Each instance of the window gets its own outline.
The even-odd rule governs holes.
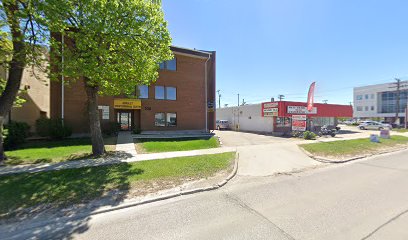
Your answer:
[[[371,99],[374,99],[374,96],[376,95],[372,94],[371,95]]]
[[[177,96],[177,92],[175,87],[165,87],[166,91],[166,99],[169,100],[176,100]]]
[[[136,88],[136,96],[141,99],[146,99],[150,96],[149,95],[148,93],[149,89],[147,85],[141,85]]]
[[[361,95],[357,95],[356,98],[356,100],[362,100],[363,98],[363,96]]]
[[[177,114],[175,113],[167,113],[166,124],[166,125],[170,127],[177,126]]]
[[[363,111],[363,107],[361,106],[357,106],[356,109],[358,111]]]
[[[155,99],[165,99],[165,95],[164,86],[155,86]]]
[[[276,123],[277,127],[290,127],[291,125],[291,118],[285,117],[277,117],[276,119]]]
[[[321,126],[325,125],[330,126],[334,126],[335,124],[335,118],[333,117],[319,117],[315,118],[311,118],[313,119],[311,121],[313,126]]]
[[[159,65],[160,69],[163,69],[171,71],[176,71],[177,67],[177,63],[176,58],[173,58],[173,59],[166,61],[160,63]]]
[[[170,100],[176,100],[177,98],[177,89],[174,87],[168,87],[160,86],[156,86],[155,89],[155,99],[160,99],[165,100],[163,99]]]
[[[374,111],[375,107],[374,109],[374,106],[371,106],[371,111]]]
[[[367,93],[365,96],[365,99],[368,99],[369,97]]]
[[[365,106],[365,111],[368,111],[369,109],[369,107],[367,106]]]
[[[155,126],[164,126],[166,125],[165,114],[166,113],[155,113]]]

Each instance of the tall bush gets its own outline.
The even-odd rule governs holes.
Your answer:
[[[36,121],[36,131],[39,136],[45,137],[49,137],[53,139],[62,139],[68,137],[72,135],[72,131],[71,127],[66,124],[63,124],[63,123],[62,119],[50,119],[42,117]]]
[[[15,148],[19,145],[25,142],[26,139],[29,135],[29,131],[30,127],[27,123],[11,121],[9,124],[5,125],[3,135],[5,136],[4,145],[5,149],[8,150]]]

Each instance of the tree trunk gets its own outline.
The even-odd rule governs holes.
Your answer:
[[[94,156],[99,156],[105,153],[104,143],[101,130],[99,114],[97,99],[98,95],[98,87],[94,86],[89,86],[89,85],[85,83],[85,85],[87,96],[87,100],[89,119],[90,131],[91,135],[92,147],[92,152]]]
[[[10,29],[11,33],[13,48],[12,58],[9,65],[8,73],[9,73],[5,88],[3,92],[0,97],[0,118],[2,118],[0,125],[0,129],[4,128],[3,127],[3,122],[5,117],[12,107],[20,87],[23,72],[25,65],[26,55],[26,51],[24,41],[24,37],[21,31],[19,15],[19,9],[16,1],[3,1],[4,10],[6,14],[7,18],[7,22]],[[0,164],[5,160],[5,155],[3,145],[3,138],[1,130],[0,133]]]
[[[7,159],[5,154],[4,152],[3,137],[2,133],[3,129],[3,120],[4,118],[0,116],[0,165],[3,165],[4,164],[4,160],[6,160]]]

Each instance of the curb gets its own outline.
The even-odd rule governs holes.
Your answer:
[[[359,160],[375,156],[385,155],[383,154],[398,152],[408,150],[408,147],[403,148],[401,149],[397,149],[385,151],[383,151],[372,154],[363,155],[349,158],[342,160],[337,160],[316,156],[312,154],[304,149],[300,147],[299,147],[307,156],[319,162],[323,163],[327,163],[338,164],[345,163],[357,160]]]
[[[199,188],[178,192],[180,193],[175,193],[162,196],[145,200],[137,202],[133,202],[124,204],[120,206],[114,207],[110,207],[109,209],[105,209],[97,210],[93,212],[90,213],[89,216],[100,214],[127,208],[138,206],[146,204],[160,201],[174,198],[182,196],[189,195],[197,193],[210,191],[219,189],[220,188],[227,184],[232,178],[236,176],[238,168],[239,154],[237,151],[236,154],[233,171],[230,174],[227,178],[215,185],[208,187]]]

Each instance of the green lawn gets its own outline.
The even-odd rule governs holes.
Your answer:
[[[400,128],[402,129],[393,129],[393,131],[399,132],[403,133],[408,132],[408,129]]]
[[[393,147],[399,145],[408,143],[408,137],[393,135],[395,136],[391,136],[391,139],[380,139],[380,143],[376,143],[370,142],[369,138],[360,139],[346,140],[327,142],[314,143],[308,144],[303,144],[299,146],[309,152],[315,155],[322,156],[332,156],[336,157],[344,155],[350,156],[351,155],[360,155],[366,153],[372,153],[386,148]]]
[[[90,139],[86,138],[82,138],[78,139],[70,139],[47,141],[38,141],[28,142],[19,147],[18,149],[10,151],[5,151],[8,158],[5,164],[15,165],[22,164],[43,163],[58,162],[62,161],[80,159],[80,158],[89,157],[92,149]],[[107,151],[113,151],[116,143],[116,137],[104,138]]]
[[[107,166],[81,168],[79,169],[70,169],[38,173],[26,173],[7,176],[0,176],[0,217],[5,214],[12,211],[42,204],[52,204],[52,206],[61,206],[67,204],[77,203],[101,197],[109,191],[118,189],[122,190],[121,193],[115,193],[115,197],[128,192],[136,182],[141,182],[150,183],[158,180],[173,181],[183,179],[196,179],[210,176],[221,170],[228,169],[231,165],[235,157],[235,152],[228,152],[219,154],[188,157],[183,157],[160,160],[145,161],[132,163],[124,163]]]
[[[138,152],[145,153],[170,152],[175,151],[181,151],[202,149],[215,148],[219,147],[219,143],[216,137],[212,137],[207,139],[139,139],[135,140],[135,145]]]

